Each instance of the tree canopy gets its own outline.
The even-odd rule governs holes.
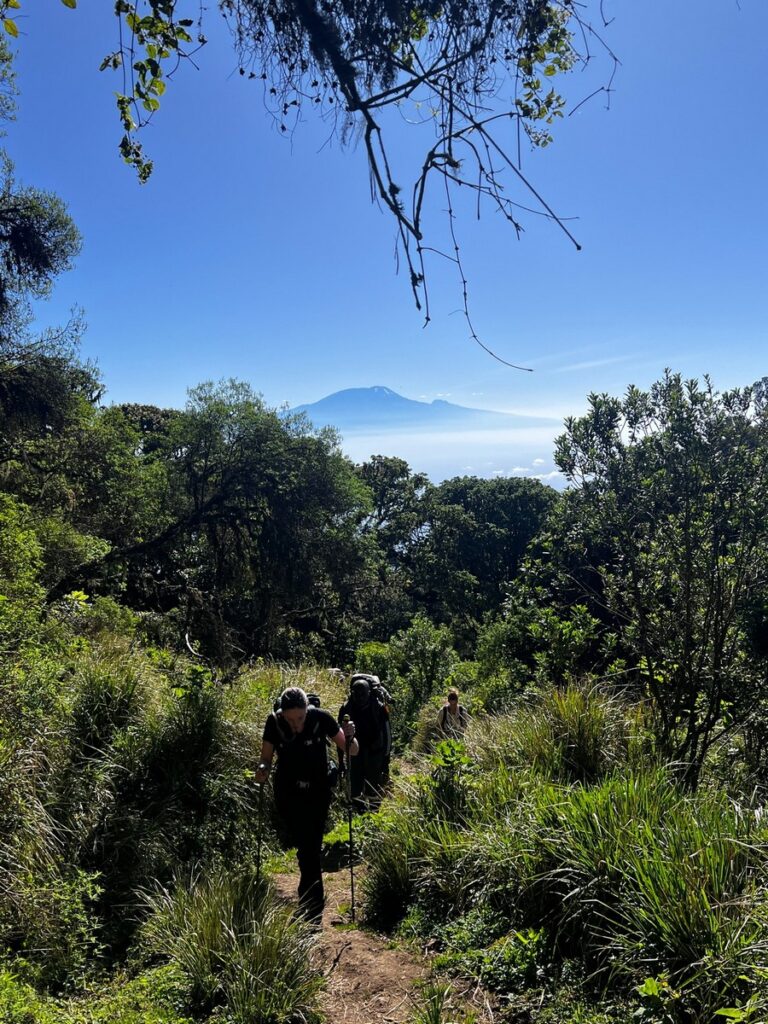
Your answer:
[[[766,674],[765,652],[756,641],[765,631],[765,589],[768,578],[768,476],[767,413],[764,384],[718,394],[708,379],[702,384],[669,372],[646,392],[631,386],[623,399],[593,394],[587,416],[567,419],[565,432],[556,443],[556,461],[572,485],[557,509],[542,542],[539,578],[548,581],[564,606],[580,600],[619,640],[619,648],[607,648],[617,658],[611,670],[637,683],[652,702],[658,717],[658,732],[665,753],[697,771],[712,744],[749,718],[761,696]]]
[[[367,154],[373,199],[391,213],[396,225],[399,257],[405,262],[416,306],[430,319],[426,264],[430,254],[445,257],[455,265],[469,320],[467,289],[457,225],[463,205],[459,193],[474,197],[477,215],[485,206],[500,214],[518,235],[526,206],[556,221],[570,238],[567,228],[522,172],[522,138],[535,147],[549,144],[556,119],[562,117],[567,103],[553,84],[558,74],[592,63],[598,51],[608,56],[607,82],[595,91],[608,88],[616,60],[590,20],[590,4],[577,5],[568,0],[325,0],[219,0],[216,6],[231,30],[240,75],[263,86],[265,103],[284,134],[294,131],[309,112],[323,119],[342,142],[361,140]],[[157,112],[173,74],[205,45],[211,13],[191,0],[115,0],[116,44],[100,65],[123,75],[116,102],[123,131],[119,152],[145,182],[153,167],[141,146],[140,131]],[[421,131],[411,166],[397,166],[396,141]],[[7,33],[19,34],[13,15],[23,0],[0,0],[0,10]],[[446,212],[446,231],[439,232],[430,218],[437,209]],[[602,21],[602,7],[595,4],[595,18]],[[77,0],[61,0],[73,9]]]

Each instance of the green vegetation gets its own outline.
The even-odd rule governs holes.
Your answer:
[[[275,1021],[313,1018],[314,997],[321,984],[321,977],[310,965],[311,934],[293,916],[289,908],[279,905],[264,880],[258,881],[252,871],[237,872],[220,869],[186,886],[176,884],[172,893],[166,890],[148,900],[152,912],[144,936],[147,952],[163,954],[179,965],[189,987],[191,1004],[206,1015],[218,1005],[223,1005],[235,1021]]]
[[[394,797],[369,828],[366,912],[372,924],[439,945],[436,967],[470,976],[507,998],[536,989],[546,1004],[560,996],[577,959],[593,1000],[601,993],[646,1004],[663,1003],[661,1019],[708,1020],[719,1010],[749,1006],[756,1019],[768,1009],[764,1000],[768,970],[768,920],[764,895],[768,869],[768,829],[760,803],[736,802],[714,784],[701,785],[694,795],[679,786],[669,768],[655,765],[637,744],[638,710],[599,693],[577,689],[548,695],[512,716],[473,726],[466,747],[443,742],[421,772],[402,780]]]

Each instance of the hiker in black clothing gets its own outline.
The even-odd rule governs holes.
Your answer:
[[[256,783],[263,784],[268,777],[275,752],[277,761],[274,783],[275,804],[290,843],[296,846],[300,877],[298,892],[300,909],[311,923],[320,924],[324,900],[321,864],[322,841],[331,797],[327,743],[329,738],[341,751],[347,750],[355,760],[359,749],[353,721],[349,721],[341,728],[329,712],[309,704],[307,694],[297,686],[282,692],[277,710],[268,717],[264,729],[260,764],[255,775]]]
[[[391,743],[391,733],[388,710],[376,677],[356,673],[351,679],[349,699],[340,708],[338,721],[342,724],[346,715],[355,722],[356,734],[360,741],[361,754],[350,764],[352,802],[358,812],[363,812],[369,807],[376,808],[380,802],[387,769]]]

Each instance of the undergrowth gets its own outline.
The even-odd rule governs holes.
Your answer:
[[[703,786],[693,793],[679,788],[675,773],[656,762],[643,731],[643,709],[580,687],[551,695],[501,720],[473,723],[465,744],[442,744],[419,773],[400,780],[396,794],[381,812],[366,848],[365,913],[372,924],[438,945],[437,967],[471,976],[501,994],[558,988],[562,964],[580,962],[595,991],[632,999],[636,1012],[651,1019],[706,1020],[722,1009],[734,1012],[732,1019],[759,1020],[768,983],[768,822],[755,801],[736,802],[718,788]]]

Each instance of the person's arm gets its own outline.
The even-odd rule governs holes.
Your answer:
[[[349,738],[349,752],[350,756],[356,756],[359,752],[359,745],[354,733],[354,723],[350,720],[344,724],[332,738],[333,741],[341,752],[347,752],[347,741]]]
[[[273,744],[267,740],[263,740],[259,765],[255,774],[255,779],[257,784],[263,784],[267,779],[270,772],[275,748]]]

